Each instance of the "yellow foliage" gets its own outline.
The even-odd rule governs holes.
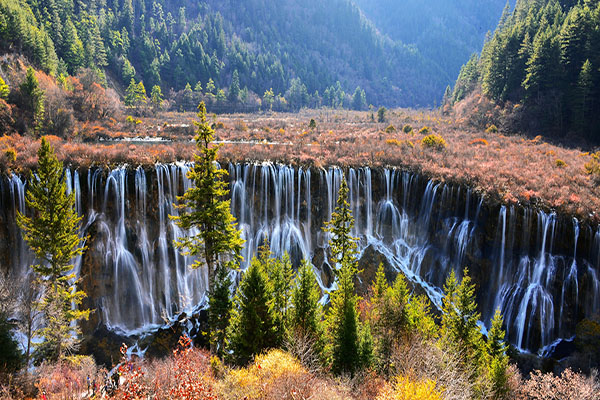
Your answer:
[[[291,355],[281,350],[272,350],[267,353],[256,357],[254,363],[246,368],[236,369],[232,369],[227,372],[220,383],[222,396],[226,399],[239,399],[243,398],[252,399],[258,399],[266,391],[282,382],[294,377],[309,376],[308,371]]]
[[[428,379],[423,381],[414,381],[406,377],[401,376],[396,378],[396,382],[392,388],[385,389],[377,398],[377,400],[442,400],[442,391],[436,390],[436,382]]]
[[[438,150],[443,150],[446,146],[446,142],[443,138],[442,136],[434,134],[430,134],[422,138],[421,143],[422,147],[427,148],[432,148]]]
[[[555,163],[557,167],[562,168],[567,166],[566,162],[560,159],[556,159]]]

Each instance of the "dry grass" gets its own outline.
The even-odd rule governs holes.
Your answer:
[[[368,112],[311,110],[293,114],[213,115],[208,119],[216,128],[216,139],[223,143],[220,153],[221,161],[270,161],[319,167],[332,165],[347,166],[391,166],[413,170],[433,178],[467,184],[494,201],[509,203],[519,203],[557,210],[597,223],[600,219],[595,211],[600,209],[600,188],[597,181],[586,170],[585,166],[593,157],[577,149],[567,149],[547,143],[541,138],[531,139],[473,128],[472,124],[431,111],[397,110],[388,112],[386,123],[373,123]],[[165,113],[151,118],[143,118],[133,131],[123,122],[111,120],[95,125],[84,124],[77,129],[78,135],[72,142],[57,138],[54,142],[61,157],[66,163],[77,166],[110,165],[122,163],[143,164],[191,160],[194,150],[192,141],[194,113]],[[8,136],[0,139],[0,161],[8,168],[16,169],[31,168],[35,163],[37,146],[30,137]],[[444,139],[446,147],[439,151],[419,145],[425,136],[418,133],[424,127]],[[100,138],[105,139],[160,137],[171,142],[85,142]],[[391,125],[400,127],[410,125],[413,129],[385,130]],[[311,118],[315,120],[316,128],[308,129]]]

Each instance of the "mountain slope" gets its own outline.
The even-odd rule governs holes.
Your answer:
[[[449,84],[455,80],[460,68],[464,64],[471,54],[480,50],[487,32],[494,29],[505,5],[507,0],[405,0],[401,1],[393,0],[354,0],[370,20],[372,20],[380,31],[395,40],[414,45],[423,56],[439,66],[443,73],[444,80]]]
[[[505,128],[516,130],[523,130],[563,138],[570,134],[579,138],[584,137],[592,143],[600,143],[599,115],[600,111],[600,5],[598,1],[581,2],[549,0],[519,0],[514,11],[504,16],[490,41],[483,48],[480,60],[471,60],[464,68],[456,85],[454,100],[461,100],[464,95],[462,88],[480,88],[486,97],[497,104],[506,106],[506,114],[510,116]],[[516,102],[520,107],[511,107]]]

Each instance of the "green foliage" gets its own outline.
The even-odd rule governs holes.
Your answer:
[[[124,104],[129,107],[140,107],[146,104],[147,100],[145,88],[142,81],[138,83],[135,82],[135,79],[132,78],[128,87],[126,91],[126,95],[124,100]]]
[[[232,308],[233,304],[230,295],[230,290],[232,283],[229,273],[230,266],[222,265],[218,265],[216,271],[213,288],[209,293],[209,311],[208,315],[210,329],[211,327],[210,336],[211,348],[215,349],[215,354],[219,357],[223,358],[225,350],[225,343],[228,326],[229,327]]]
[[[163,95],[160,86],[156,85],[155,84],[152,88],[150,98],[150,102],[155,109],[160,109],[162,106],[164,100],[163,99]]]
[[[204,260],[197,259],[191,266],[196,269],[206,263],[208,269],[209,287],[209,292],[213,290],[213,282],[216,268],[219,264],[219,257],[229,255],[233,257],[234,265],[241,260],[240,253],[244,242],[236,225],[230,210],[230,200],[224,200],[228,193],[227,184],[223,178],[227,175],[226,171],[217,167],[216,162],[219,146],[209,146],[214,139],[214,131],[207,122],[205,104],[201,103],[198,108],[198,115],[199,121],[194,121],[197,128],[195,139],[198,152],[194,157],[194,165],[188,172],[187,176],[195,185],[188,189],[183,196],[179,196],[177,208],[181,211],[180,215],[171,217],[181,229],[188,231],[192,228],[198,228],[199,234],[178,238],[175,244],[185,255],[202,255]]]
[[[486,345],[487,357],[488,376],[492,384],[492,388],[495,398],[503,398],[508,392],[507,381],[508,383],[508,375],[507,371],[509,358],[506,353],[507,349],[504,339],[505,333],[502,327],[503,323],[503,319],[499,309],[497,309],[491,322],[491,327],[489,331]]]
[[[385,115],[387,111],[385,107],[380,107],[377,112],[377,122],[382,123],[386,121],[386,115]]]
[[[0,313],[0,373],[11,373],[17,371],[21,366],[23,361],[19,346],[19,345],[12,335],[12,331],[14,328],[13,324],[8,320],[8,316]]]
[[[236,69],[233,73],[232,80],[231,84],[229,88],[228,99],[234,103],[239,101],[240,99],[240,86],[238,70]]]
[[[0,75],[0,99],[4,99],[5,100],[7,99],[10,92],[8,85],[5,82]]]
[[[322,336],[323,332],[322,317],[323,312],[321,304],[319,302],[321,292],[316,280],[311,264],[307,260],[303,260],[300,266],[292,289],[291,298],[290,323],[290,329],[292,333],[292,337],[307,338],[312,342],[313,349],[317,354],[321,355],[323,348]]]
[[[45,324],[40,333],[44,340],[36,352],[44,358],[57,359],[76,345],[76,339],[72,333],[78,333],[78,327],[72,327],[71,323],[88,317],[90,311],[77,309],[86,293],[75,289],[76,282],[71,261],[85,250],[81,245],[83,239],[78,236],[81,218],[74,211],[75,193],[68,194],[62,164],[56,157],[53,149],[46,139],[42,138],[41,145],[38,154],[38,163],[36,175],[32,173],[25,201],[32,216],[17,213],[17,223],[23,231],[23,236],[39,263],[32,266],[35,273],[46,280],[47,287],[46,292],[39,305],[44,314]]]
[[[356,87],[355,91],[352,97],[352,109],[357,110],[363,110],[367,109],[367,105],[366,94],[364,90],[362,90],[359,86],[357,87]]]
[[[491,125],[487,128],[486,127],[486,132],[489,133],[498,133],[498,128],[493,124]]]
[[[502,106],[507,102],[520,103],[518,125],[511,128],[519,130],[546,130],[549,135],[563,136],[571,130],[594,142],[600,140],[599,131],[600,103],[591,99],[598,95],[600,88],[600,70],[596,67],[600,62],[596,44],[600,38],[600,5],[596,2],[562,2],[561,1],[519,1],[512,12],[507,8],[494,34],[483,48],[480,62],[469,61],[464,67],[455,87],[455,98],[459,99],[464,87],[469,86],[464,82],[474,82],[479,75],[484,95]]]
[[[330,293],[330,306],[327,318],[331,364],[332,370],[336,373],[348,373],[352,374],[360,367],[362,358],[359,340],[360,323],[358,319],[357,303],[358,299],[355,293],[354,279],[358,271],[357,250],[357,239],[351,236],[354,220],[351,214],[348,201],[348,187],[346,181],[342,179],[338,195],[337,206],[324,230],[330,234],[329,244],[337,280],[337,289]]]
[[[464,364],[472,371],[473,376],[479,373],[479,367],[482,356],[482,338],[477,323],[480,317],[475,300],[475,287],[471,282],[467,269],[465,268],[462,281],[459,283],[453,270],[449,275],[444,286],[444,296],[442,305],[441,338],[442,345],[453,350],[457,354],[459,354]]]
[[[587,174],[592,175],[592,176],[596,181],[600,181],[600,152],[598,152],[590,154],[590,160],[584,164],[584,167]]]
[[[272,294],[269,287],[268,278],[263,262],[255,257],[248,268],[243,274],[242,279],[235,295],[230,327],[228,333],[228,349],[232,352],[230,356],[233,362],[239,365],[246,365],[255,356],[266,350],[277,346],[277,335],[274,314],[270,305]]]
[[[274,93],[272,88],[264,92],[263,97],[263,107],[266,111],[267,108],[270,112],[272,110],[274,101]]]
[[[269,286],[269,291],[272,295],[270,305],[273,316],[276,340],[277,345],[282,345],[286,339],[290,322],[290,303],[293,286],[294,274],[289,256],[286,252],[281,259],[271,259],[268,247],[263,250],[261,260],[266,270]]]
[[[467,63],[461,68],[451,96],[452,102],[453,104],[462,100],[475,89],[479,81],[480,76],[479,67],[479,56],[475,52],[471,57]]]
[[[29,67],[26,74],[25,80],[21,83],[20,88],[21,94],[23,98],[25,110],[32,112],[33,122],[34,133],[39,133],[43,130],[44,114],[44,102],[45,96],[43,91],[39,86],[39,84],[33,68]]]
[[[446,145],[446,141],[444,140],[442,136],[435,134],[430,134],[422,138],[421,143],[421,144],[423,148],[427,148],[434,149],[439,151],[445,149]]]

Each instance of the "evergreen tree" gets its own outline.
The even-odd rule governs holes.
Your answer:
[[[476,376],[480,373],[479,369],[482,358],[482,337],[477,323],[481,315],[477,312],[477,305],[475,301],[475,287],[472,283],[468,273],[468,269],[465,268],[462,280],[459,285],[453,270],[446,281],[444,288],[444,295],[442,307],[442,327],[441,325],[442,344],[449,347],[460,354],[465,365],[471,368],[472,376]]]
[[[322,315],[322,308],[319,302],[321,291],[316,281],[312,266],[307,260],[303,260],[299,268],[292,291],[291,298],[290,324],[293,334],[302,337],[307,337],[313,341],[315,345],[315,349],[319,354],[322,350],[322,344],[321,340],[322,330],[322,325],[321,321]]]
[[[361,357],[359,339],[360,323],[358,319],[357,303],[358,299],[355,293],[354,279],[358,271],[357,266],[357,239],[350,235],[354,222],[348,203],[348,189],[345,179],[342,179],[335,211],[324,229],[331,234],[329,243],[337,277],[337,289],[330,293],[330,307],[327,319],[331,362],[332,370],[336,373],[348,373],[352,374],[360,367]]]
[[[252,357],[264,351],[277,345],[276,330],[273,313],[270,306],[271,300],[271,293],[268,286],[268,277],[260,260],[255,257],[248,268],[244,273],[234,299],[234,304],[228,336],[228,347],[231,352],[232,361],[239,365],[244,365],[251,361]]]
[[[209,294],[209,326],[211,327],[210,338],[211,348],[215,349],[215,354],[219,357],[223,357],[225,350],[225,343],[227,331],[230,321],[232,306],[233,304],[230,295],[230,290],[232,283],[229,273],[232,266],[218,265],[212,290]]]
[[[5,82],[0,75],[0,99],[4,99],[5,100],[7,99],[10,92],[8,85]]]
[[[62,48],[62,57],[66,63],[71,74],[75,74],[80,67],[84,65],[84,49],[83,44],[80,39],[75,26],[69,17],[64,25],[62,34],[63,40],[61,44]]]
[[[44,313],[45,325],[40,331],[40,336],[45,339],[38,347],[37,352],[45,359],[58,359],[77,344],[74,335],[80,331],[70,324],[89,316],[89,310],[79,310],[78,307],[85,296],[84,292],[75,290],[76,281],[71,262],[75,257],[82,254],[85,248],[80,245],[83,241],[78,234],[81,219],[74,210],[75,196],[74,192],[68,195],[62,163],[58,161],[50,144],[46,139],[42,137],[41,146],[38,152],[38,165],[36,174],[31,174],[29,187],[26,196],[26,205],[33,215],[27,216],[18,212],[17,223],[23,231],[24,237],[39,263],[32,266],[35,273],[46,281],[48,286],[39,306]]]
[[[349,190],[345,179],[342,179],[338,194],[337,205],[331,217],[330,221],[325,223],[324,231],[330,234],[329,244],[334,268],[336,270],[345,263],[351,270],[352,275],[357,274],[357,242],[358,238],[353,237],[351,234],[354,224],[354,220],[351,213],[348,197]]]
[[[232,81],[229,90],[228,97],[229,101],[233,103],[237,103],[239,101],[240,93],[240,88],[239,75],[237,69],[233,71]]]
[[[377,120],[380,124],[381,123],[385,122],[386,118],[385,116],[386,112],[387,111],[385,107],[380,107],[377,112]]]
[[[269,266],[266,270],[269,281],[269,288],[272,295],[271,303],[277,340],[277,345],[282,345],[287,338],[288,328],[290,324],[289,317],[289,310],[294,277],[291,261],[288,254],[286,252],[281,259],[275,259],[270,262],[266,260],[270,256],[267,254],[263,255],[262,263]]]
[[[159,109],[161,108],[164,101],[162,91],[159,85],[154,85],[152,88],[150,97],[150,101],[154,109]]]
[[[352,98],[352,108],[355,110],[365,110],[367,107],[366,95],[364,90],[363,90],[358,86],[355,90],[355,91]]]
[[[274,101],[274,93],[272,88],[264,92],[263,97],[263,109],[266,110],[272,111],[272,109]]]
[[[504,398],[509,389],[507,387],[508,375],[507,371],[509,358],[506,353],[507,347],[504,340],[505,332],[502,327],[503,323],[503,319],[499,309],[497,309],[491,322],[491,327],[488,333],[487,344],[486,342],[488,375],[492,385],[492,390],[496,398]]]
[[[591,101],[590,97],[593,89],[593,82],[592,77],[593,71],[591,61],[586,60],[581,69],[577,83],[577,96],[574,103],[575,117],[574,125],[580,130],[583,130],[586,125],[587,120],[586,119],[589,115],[589,105]]]
[[[39,84],[33,68],[28,67],[25,80],[20,84],[20,90],[25,102],[25,106],[32,114],[33,118],[34,132],[39,134],[43,128],[44,116],[44,98],[45,98],[43,90],[39,86]]]
[[[207,122],[205,105],[202,101],[198,108],[199,121],[194,122],[197,128],[195,139],[198,152],[194,157],[194,166],[189,170],[187,177],[195,184],[182,195],[177,198],[180,203],[177,207],[182,213],[178,216],[172,216],[178,226],[187,231],[193,228],[198,229],[198,234],[178,238],[175,244],[186,255],[203,255],[203,260],[197,259],[192,265],[192,269],[203,266],[204,260],[208,270],[209,292],[213,291],[214,277],[219,262],[229,255],[233,257],[234,262],[239,262],[241,258],[240,253],[244,242],[236,225],[230,210],[230,201],[225,199],[228,193],[227,184],[223,179],[228,173],[217,166],[216,161],[219,146],[209,146],[214,139],[214,131]],[[214,346],[210,350],[215,353]]]
[[[14,328],[14,324],[9,321],[9,316],[2,313],[0,313],[0,373],[4,374],[7,373],[12,373],[16,371],[20,368],[23,361],[18,342],[13,338],[12,331]]]
[[[142,106],[147,103],[146,93],[145,88],[142,81],[138,83],[135,82],[135,79],[132,78],[128,87],[126,91],[126,95],[124,100],[124,104],[129,107],[138,107]]]

